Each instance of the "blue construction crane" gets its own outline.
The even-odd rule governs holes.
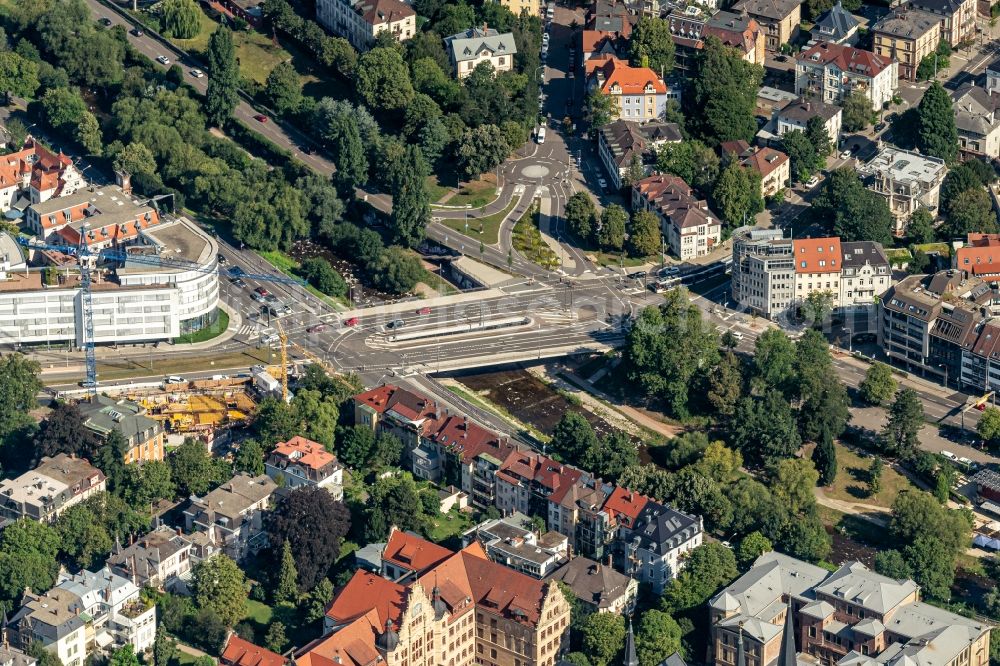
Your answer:
[[[211,268],[196,262],[138,253],[131,254],[118,250],[107,249],[94,251],[86,244],[87,230],[85,225],[80,231],[80,244],[75,246],[38,242],[19,236],[17,242],[28,249],[45,250],[52,250],[77,258],[81,277],[81,289],[84,331],[83,346],[86,362],[86,380],[83,386],[92,394],[96,393],[97,379],[94,333],[91,270],[100,262],[131,262],[161,267],[177,268],[205,273],[221,272],[221,266]],[[306,285],[305,281],[297,278],[268,274],[248,273],[236,266],[225,272],[232,278],[241,278],[285,284]]]

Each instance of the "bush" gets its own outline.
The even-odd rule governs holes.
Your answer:
[[[347,285],[342,277],[327,260],[321,257],[313,257],[303,261],[300,270],[301,275],[311,284],[320,291],[330,296],[343,297],[347,292]]]

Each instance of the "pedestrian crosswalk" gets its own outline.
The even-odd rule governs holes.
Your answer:
[[[249,325],[245,324],[240,327],[237,333],[238,336],[246,337],[255,336],[258,334],[258,328],[253,325]]]

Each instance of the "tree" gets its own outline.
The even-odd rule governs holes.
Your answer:
[[[229,118],[238,101],[239,74],[231,31],[224,25],[220,25],[209,38],[207,58],[210,75],[206,91],[205,112],[210,123],[221,127]]]
[[[828,290],[810,292],[801,306],[801,310],[804,317],[814,328],[821,328],[824,323],[832,313],[835,300],[835,296],[833,292]]]
[[[934,238],[935,232],[933,224],[934,219],[930,212],[921,206],[911,217],[906,227],[906,232],[908,240],[912,243],[917,244],[930,243]]]
[[[254,417],[253,426],[257,438],[268,450],[279,442],[285,441],[299,433],[302,423],[296,409],[292,405],[273,397],[267,397],[259,403]]]
[[[756,339],[753,363],[752,382],[759,391],[774,389],[790,397],[794,390],[796,377],[795,373],[796,353],[795,346],[784,332],[776,328],[768,328]]]
[[[414,92],[407,67],[400,53],[394,48],[375,47],[359,57],[355,84],[358,93],[370,108],[388,111],[404,110],[413,98]]]
[[[866,129],[876,121],[877,115],[868,96],[863,91],[854,91],[845,98],[843,106],[843,117],[842,122],[844,130],[848,132],[860,132]]]
[[[317,584],[305,597],[304,621],[309,624],[314,625],[325,617],[326,610],[333,597],[334,591],[334,587],[331,581],[327,578],[323,578]]]
[[[602,93],[599,88],[595,88],[588,95],[585,101],[585,116],[589,124],[589,132],[591,136],[595,136],[599,130],[612,121],[618,116],[618,108],[613,98],[609,95]]]
[[[680,572],[676,578],[667,585],[661,598],[661,609],[666,612],[676,614],[703,606],[712,595],[731,582],[739,575],[733,551],[719,543],[705,543],[691,551],[687,564]]]
[[[724,166],[720,172],[712,193],[714,206],[730,229],[753,223],[753,216],[764,209],[761,193],[761,176],[757,171],[743,167],[734,159]]]
[[[660,664],[670,655],[681,650],[681,629],[675,619],[668,614],[655,609],[648,609],[641,616],[638,630],[635,635],[636,648],[640,664]]]
[[[43,114],[48,124],[59,132],[66,134],[73,132],[78,125],[84,114],[88,112],[86,104],[78,92],[67,88],[49,88],[40,100]]]
[[[26,588],[34,590],[48,590],[54,585],[59,566],[55,558],[60,548],[60,537],[53,527],[30,519],[20,519],[5,528],[0,537],[0,603],[7,612],[12,610]]]
[[[923,153],[941,158],[950,163],[956,160],[958,153],[958,138],[951,96],[940,83],[935,80],[924,94],[917,109],[917,146]]]
[[[767,462],[791,457],[800,447],[801,441],[795,418],[787,399],[778,390],[770,389],[762,396],[745,397],[738,403],[734,417],[731,422],[732,443],[741,451],[748,460],[758,465]]]
[[[814,200],[812,208],[818,219],[827,223],[842,240],[868,240],[890,245],[892,240],[893,218],[885,198],[867,189],[854,169],[845,167],[833,171],[827,179],[824,188]]]
[[[698,61],[698,71],[691,85],[691,95],[684,95],[693,111],[688,117],[700,118],[699,129],[701,136],[706,143],[712,146],[728,141],[739,140],[752,141],[757,129],[755,114],[756,95],[763,79],[763,68],[759,65],[749,63],[742,59],[736,51],[722,44],[717,38],[711,36],[706,39]]]
[[[875,570],[881,574],[897,580],[910,579],[913,575],[912,570],[903,555],[899,550],[889,549],[891,550],[881,550],[876,553],[875,560]]]
[[[997,223],[997,214],[993,209],[990,197],[985,190],[979,188],[961,192],[950,201],[948,217],[944,227],[945,233],[951,237],[964,237],[971,232],[995,233],[1000,230]]]
[[[673,70],[674,64],[675,47],[669,22],[660,18],[642,17],[636,24],[632,31],[630,42],[630,53],[633,66],[650,68],[656,73],[668,73]]]
[[[653,255],[661,251],[661,236],[660,223],[658,217],[650,211],[641,210],[632,214],[628,242],[631,257],[645,257]]]
[[[770,540],[758,531],[754,531],[744,537],[737,548],[736,556],[741,568],[747,570],[753,562],[762,555],[773,550],[773,546]]]
[[[194,0],[164,0],[162,7],[162,16],[165,35],[180,39],[189,39],[195,37],[200,30],[201,22],[201,12]]]
[[[417,246],[424,238],[425,228],[430,219],[429,197],[426,186],[427,167],[419,146],[410,145],[406,149],[406,154],[403,167],[393,180],[392,187],[393,204],[392,213],[392,239],[393,243],[412,248]]]
[[[622,649],[626,633],[624,617],[613,613],[593,613],[584,620],[581,627],[582,648],[594,666],[607,666]]]
[[[167,634],[166,630],[161,623],[157,628],[153,649],[153,658],[154,666],[170,666],[178,651],[177,642]]]
[[[328,118],[322,135],[328,140],[337,169],[333,177],[341,196],[353,197],[355,188],[367,183],[369,166],[358,124],[352,113],[339,111]]]
[[[904,548],[904,555],[913,573],[914,580],[920,585],[922,591],[930,597],[942,601],[948,601],[951,595],[950,590],[955,578],[955,554],[944,547],[940,540],[929,534],[924,534],[917,537],[914,541]]]
[[[988,184],[988,173],[982,174],[979,168],[972,165],[979,164],[978,160],[961,163],[947,173],[941,187],[940,199],[941,203],[941,211],[945,218],[950,217],[952,203],[958,195],[969,190],[981,189]]]
[[[580,461],[586,457],[598,447],[598,437],[587,420],[579,411],[567,411],[553,429],[552,438],[550,444],[553,450],[559,453],[567,461]]]
[[[375,435],[372,428],[362,425],[356,425],[345,428],[340,434],[337,449],[338,456],[343,464],[352,469],[361,470],[367,467],[374,447]]]
[[[265,646],[273,652],[282,653],[288,641],[286,637],[285,625],[279,621],[273,621],[269,627],[265,637]]]
[[[742,394],[742,375],[739,360],[731,350],[725,353],[709,373],[707,397],[714,410],[724,416],[731,416],[735,411],[736,405]]]
[[[268,75],[265,83],[264,96],[267,103],[279,113],[283,114],[296,111],[301,103],[302,99],[302,91],[298,73],[290,61],[284,61],[277,64]]]
[[[609,250],[619,250],[623,249],[628,219],[628,214],[619,204],[611,204],[602,211],[600,224],[597,235],[599,245],[603,248]]]
[[[62,550],[78,567],[89,568],[100,559],[106,558],[114,545],[114,541],[108,531],[97,519],[93,512],[85,504],[77,504],[60,515],[55,525],[62,544]]]
[[[597,214],[593,200],[587,191],[573,193],[567,200],[564,213],[564,217],[569,226],[571,232],[583,241],[587,241],[591,239],[597,223]]]
[[[113,166],[115,170],[135,176],[141,174],[155,174],[157,166],[154,155],[144,143],[134,141],[124,145],[113,157]]]
[[[833,150],[833,137],[830,136],[823,118],[817,115],[813,115],[807,122],[805,134],[810,143],[814,146],[817,160],[817,169],[821,169],[825,163],[825,158],[829,156]]]
[[[140,662],[135,652],[132,644],[126,643],[123,647],[119,648],[113,652],[109,660],[109,666],[139,666]]]
[[[702,320],[701,310],[690,302],[685,289],[676,289],[667,293],[665,301],[659,308],[649,307],[642,311],[627,336],[624,357],[630,380],[638,383],[646,395],[662,401],[675,416],[684,417],[689,414],[688,401],[692,383],[701,379],[718,358],[718,339],[713,328]]]
[[[814,491],[819,479],[819,475],[811,461],[803,458],[783,459],[778,462],[776,473],[772,481],[772,489],[776,498],[795,516],[809,514],[815,506],[815,498]]]
[[[168,459],[172,477],[177,482],[179,494],[183,496],[196,495],[202,495],[212,487],[228,478],[228,466],[222,461],[222,466],[208,454],[204,443],[189,438],[179,447],[172,452]]]
[[[833,482],[837,473],[837,467],[836,450],[834,446],[832,434],[828,431],[824,431],[822,436],[812,454],[812,460],[819,474],[818,483],[823,486],[830,486]]]
[[[870,465],[868,475],[868,484],[869,496],[874,497],[880,492],[881,486],[881,476],[883,468],[883,463],[880,457],[875,456]]]
[[[46,456],[50,457],[61,453],[65,453],[92,460],[99,443],[99,439],[95,432],[86,427],[85,419],[78,406],[72,403],[57,402],[48,416],[42,423],[34,442],[37,457]]]
[[[301,272],[308,282],[322,292],[331,296],[344,297],[347,293],[347,285],[343,278],[333,267],[327,259],[318,256],[305,259],[301,265]]]
[[[284,603],[289,604],[294,603],[298,597],[298,591],[297,582],[298,574],[292,554],[289,541],[285,540],[283,544],[280,565],[276,587],[273,595],[275,602],[280,604]]]
[[[492,124],[487,124],[474,128],[466,129],[456,144],[455,155],[461,174],[467,178],[472,178],[493,169],[505,159],[512,149],[499,126]]]
[[[380,253],[378,258],[369,268],[372,274],[372,283],[376,288],[391,294],[403,294],[411,292],[415,286],[426,274],[419,261],[414,255],[397,246],[390,246]]]
[[[99,124],[96,117],[88,111],[83,114],[76,128],[74,136],[78,143],[86,150],[88,154],[99,155],[103,147],[103,140]]]
[[[349,531],[351,524],[350,515],[343,503],[335,501],[330,493],[324,489],[308,486],[294,489],[281,498],[273,511],[268,515],[265,526],[271,543],[275,546],[287,543],[293,556],[300,589],[305,591],[311,589],[326,576],[339,554],[343,538]],[[413,511],[412,505],[407,509]]]
[[[795,182],[806,182],[817,169],[817,155],[816,148],[810,141],[804,132],[800,130],[794,130],[786,133],[782,138],[782,144],[784,151],[789,155],[792,178]]]
[[[992,445],[1000,440],[1000,408],[990,406],[986,408],[980,416],[980,419],[977,425],[977,431],[981,437]]]
[[[667,143],[657,149],[657,167],[660,171],[671,173],[680,177],[694,188],[702,192],[707,192],[715,182],[718,176],[719,168],[719,159],[715,151],[698,140],[690,140],[677,143]]]
[[[924,414],[922,402],[916,392],[909,388],[904,388],[897,393],[889,410],[888,421],[882,433],[886,449],[904,459],[914,455],[919,445],[918,432],[923,426]]]
[[[30,98],[34,96],[40,84],[38,78],[38,65],[12,51],[0,52],[0,90],[10,92],[19,96]]]
[[[223,554],[217,554],[196,564],[193,569],[193,595],[195,602],[200,609],[213,611],[227,627],[231,627],[246,615],[247,585],[243,571],[230,558]]]
[[[864,379],[859,386],[861,398],[870,405],[879,406],[885,405],[896,393],[897,384],[888,365],[880,362],[875,362],[868,368]]]

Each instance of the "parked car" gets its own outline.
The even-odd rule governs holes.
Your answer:
[[[601,190],[606,192],[608,187],[607,181],[602,177],[598,177],[598,184]]]
[[[169,384],[182,383],[186,383],[186,381],[183,377],[179,376],[169,376],[164,379],[164,383]]]
[[[850,150],[843,150],[839,155],[840,159],[845,160],[849,159],[853,156]]]
[[[166,65],[170,64],[170,59],[164,55],[160,55],[156,57],[156,61],[162,64],[162,65]]]
[[[258,287],[254,289],[254,293],[262,298],[266,297],[271,294],[264,287]]]
[[[819,182],[819,176],[812,176],[805,184],[806,188],[811,189],[817,186]]]
[[[658,272],[661,277],[673,276],[679,274],[680,270],[677,266],[666,266]]]
[[[257,114],[253,116],[256,121],[263,123],[267,123],[269,119],[268,118],[268,117],[262,114]]]
[[[326,330],[327,328],[326,324],[316,324],[306,329],[307,333],[313,334],[320,333]]]
[[[204,77],[204,72],[199,69],[195,68],[190,70],[190,74],[195,78],[199,78],[199,79]]]

